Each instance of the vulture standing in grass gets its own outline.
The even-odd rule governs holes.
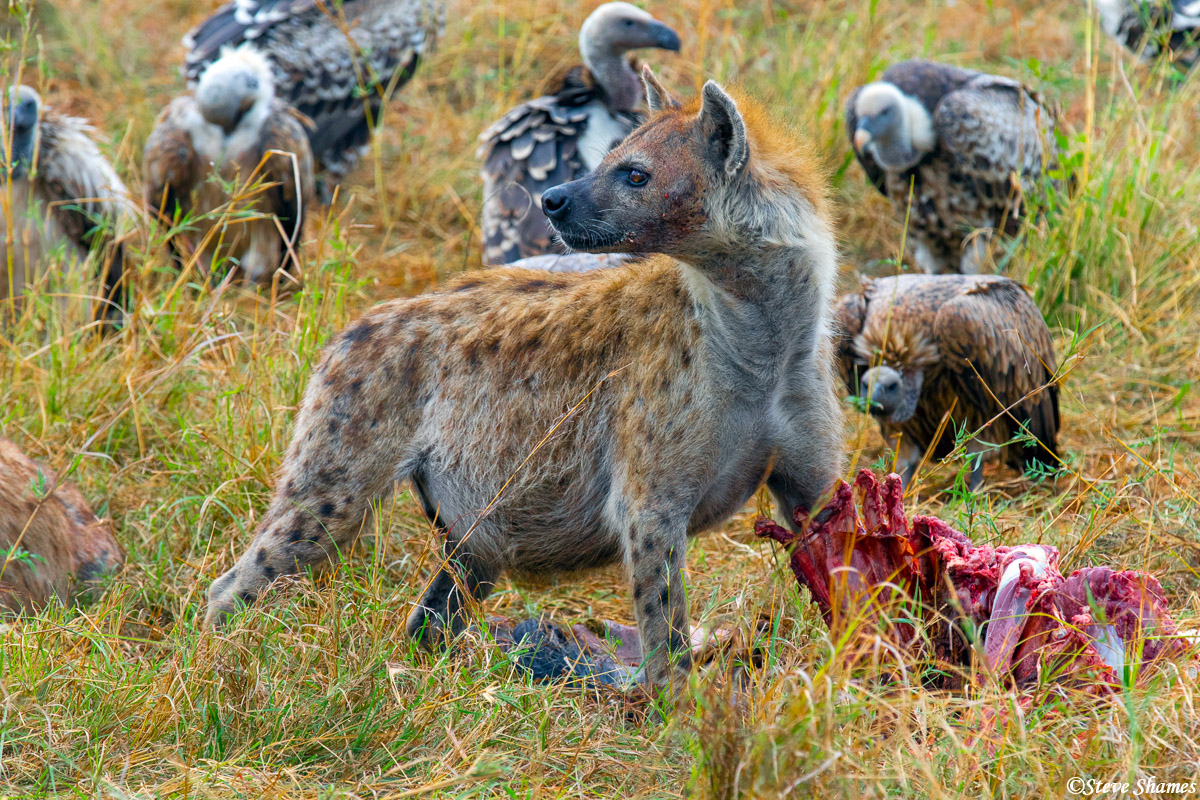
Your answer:
[[[27,85],[10,88],[3,140],[12,150],[0,151],[0,297],[6,310],[10,297],[20,296],[27,285],[40,281],[43,271],[59,256],[66,263],[81,263],[93,253],[102,279],[94,294],[95,318],[114,321],[120,318],[126,295],[122,279],[125,255],[121,227],[130,220],[133,209],[125,185],[92,139],[94,130],[85,120],[60,114],[43,104],[38,93]],[[9,255],[12,259],[12,275],[8,271]]]
[[[243,284],[270,286],[277,270],[288,266],[298,248],[305,216],[313,201],[312,157],[303,123],[291,108],[274,96],[272,71],[266,59],[255,49],[244,46],[228,52],[203,73],[193,94],[176,98],[162,113],[145,146],[143,166],[146,205],[160,222],[172,229],[171,247],[183,263],[199,248],[199,271],[204,277],[227,262],[237,267]]]
[[[1189,69],[1200,60],[1200,0],[1152,0],[1146,3],[1135,0],[1096,0],[1095,5],[1103,30],[1116,41],[1149,63],[1163,56],[1184,69]]]
[[[1011,79],[925,61],[907,61],[888,68],[880,81],[857,88],[847,102],[846,123],[855,154],[871,183],[891,201],[901,219],[909,218],[908,241],[917,264],[928,273],[979,273],[986,263],[990,238],[995,232],[1017,233],[1025,210],[1024,195],[1034,190],[1057,156],[1056,114],[1031,90]]]
[[[251,44],[266,56],[273,68],[277,96],[314,122],[308,134],[318,170],[335,184],[341,182],[367,148],[383,102],[411,78],[420,60],[431,49],[444,22],[444,5],[433,0],[233,0],[218,9],[183,39],[187,51],[185,71],[190,86],[198,82],[206,67],[219,57],[224,48]]]
[[[554,253],[550,228],[540,208],[541,196],[545,190],[580,177],[595,167],[616,142],[623,140],[642,119],[636,111],[644,96],[644,85],[626,53],[639,47],[679,51],[681,39],[673,30],[644,11],[624,2],[610,2],[597,7],[582,25],[578,41],[584,64],[571,68],[553,94],[542,96],[512,109],[480,135],[484,189],[482,213],[485,264],[505,264],[528,257]]]
[[[903,275],[864,281],[860,291],[841,298],[835,311],[840,334],[836,342],[839,371],[850,393],[862,397],[881,424],[882,434],[897,454],[899,471],[907,485],[924,454],[936,461],[954,450],[956,429],[978,435],[966,447],[972,454],[1011,442],[1024,429],[1029,435],[1005,448],[1005,461],[1021,471],[1035,462],[1058,469],[1056,438],[1059,425],[1058,390],[1054,380],[1056,362],[1049,330],[1038,308],[1020,284],[1000,276],[945,276]],[[982,455],[975,457],[969,486],[976,489],[982,478]],[[946,414],[950,417],[939,437],[938,431]]]

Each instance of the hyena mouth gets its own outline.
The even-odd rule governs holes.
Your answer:
[[[561,242],[570,250],[588,252],[609,252],[619,244],[628,242],[628,237],[613,230],[606,230],[602,227],[574,227],[559,229],[551,224]]]

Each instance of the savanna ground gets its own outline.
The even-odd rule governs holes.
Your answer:
[[[125,331],[107,339],[82,334],[44,298],[5,332],[0,348],[0,431],[77,483],[128,549],[128,567],[86,608],[0,623],[0,796],[211,797],[596,796],[1065,797],[1067,779],[1195,781],[1200,773],[1200,692],[1170,669],[1110,699],[1053,698],[1027,714],[1014,708],[1011,693],[985,680],[969,693],[940,693],[835,668],[825,629],[772,546],[749,536],[754,508],[694,544],[689,555],[692,619],[748,628],[759,615],[773,621],[765,664],[733,705],[720,669],[701,674],[668,723],[641,720],[611,697],[528,683],[496,649],[474,643],[453,656],[416,653],[401,635],[402,622],[437,558],[430,529],[407,491],[384,506],[375,536],[327,582],[294,581],[219,637],[198,630],[204,592],[245,543],[266,503],[305,381],[322,343],[368,305],[479,267],[476,133],[576,60],[575,31],[592,5],[529,0],[454,3],[440,48],[388,109],[384,134],[335,207],[310,226],[303,249],[307,286],[289,300],[202,291],[167,265],[160,235],[143,224],[134,234],[139,305]],[[1064,108],[1078,195],[1063,199],[999,257],[1004,271],[1029,283],[1054,331],[1062,360],[1064,476],[1035,480],[990,467],[984,492],[963,493],[960,462],[926,467],[911,492],[909,509],[937,513],[983,543],[1047,542],[1060,548],[1066,569],[1098,563],[1157,574],[1185,627],[1198,617],[1200,393],[1196,391],[1200,288],[1200,78],[1169,91],[1169,71],[1149,71],[1097,34],[1075,0],[750,2],[679,0],[650,8],[684,37],[683,53],[650,55],[667,84],[691,93],[709,76],[742,84],[822,146],[839,204],[845,280],[892,270],[903,229],[850,160],[841,111],[844,96],[895,60],[924,55],[1037,83]],[[32,36],[22,35],[23,4],[10,3],[7,61],[56,105],[92,119],[136,195],[141,146],[159,109],[181,88],[179,36],[216,6],[215,0],[64,0],[35,3]],[[503,585],[486,612],[578,622],[590,618],[631,619],[622,575],[611,570],[552,586]],[[847,439],[853,464],[881,466],[884,453],[871,423],[848,408]],[[1006,720],[972,744],[982,716],[995,710]],[[68,276],[51,289],[82,291]]]

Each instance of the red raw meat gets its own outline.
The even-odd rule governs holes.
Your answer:
[[[972,650],[968,640],[953,629],[981,631],[986,668],[1022,688],[1049,681],[1106,693],[1152,668],[1163,658],[1195,657],[1190,642],[1178,634],[1157,580],[1143,573],[1114,571],[1103,567],[1078,570],[1065,578],[1059,570],[1057,549],[1046,545],[980,546],[936,517],[916,516],[908,526],[899,476],[888,475],[881,486],[872,472],[861,469],[852,488],[841,481],[829,503],[814,516],[799,508],[793,511],[794,531],[762,518],[755,522],[755,534],[775,540],[790,550],[790,566],[799,583],[808,588],[837,643],[859,631],[872,638],[880,634],[913,656],[928,640],[938,661],[962,668],[970,664]]]

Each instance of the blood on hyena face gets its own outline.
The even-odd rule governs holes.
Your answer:
[[[543,197],[544,210],[565,244],[573,249],[597,252],[659,252],[673,254],[706,223],[703,190],[712,183],[705,167],[696,118],[680,113],[661,114],[636,131],[606,157],[594,171],[583,178],[551,189]]]

